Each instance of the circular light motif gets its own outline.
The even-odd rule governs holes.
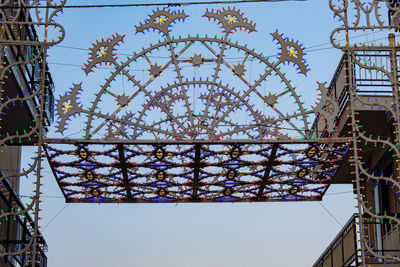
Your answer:
[[[265,98],[265,103],[267,103],[267,104],[272,106],[276,104],[277,102],[278,97],[276,95],[269,93]]]
[[[233,71],[237,76],[241,76],[244,75],[245,72],[244,65],[238,64],[240,65],[236,65],[233,69]]]
[[[314,146],[312,147],[307,151],[307,155],[308,157],[312,157],[317,155],[319,151],[317,147]]]
[[[223,192],[223,193],[225,196],[229,196],[233,194],[233,190],[230,188],[226,188]]]
[[[294,187],[290,189],[289,192],[291,195],[294,195],[299,191],[297,187]]]
[[[121,107],[123,107],[129,104],[130,101],[129,97],[124,94],[119,96],[116,99],[116,100]]]
[[[308,174],[308,170],[305,168],[302,169],[297,172],[297,177],[299,178],[303,178]]]
[[[157,180],[161,181],[165,181],[164,180],[166,176],[164,172],[163,171],[159,171],[161,172],[158,172],[156,176]]]
[[[161,66],[159,66],[156,64],[153,65],[152,64],[149,70],[150,74],[154,76],[158,76],[160,75],[162,71]]]
[[[94,189],[93,191],[92,189],[92,194],[94,197],[98,197],[102,194],[101,191],[100,191],[96,189]]]
[[[85,176],[88,182],[89,181],[93,181],[95,177],[96,176],[92,173],[94,172],[88,171],[87,171],[85,175]]]
[[[233,180],[237,175],[236,171],[232,170],[229,170],[226,175],[226,178],[229,180]]]
[[[167,190],[163,189],[161,189],[158,191],[158,195],[161,197],[165,197],[167,194],[168,193]]]
[[[82,147],[81,147],[78,152],[78,155],[83,159],[87,159],[88,157],[88,153],[86,149]]]
[[[160,148],[157,148],[154,153],[157,159],[161,160],[164,156],[165,154],[164,150]]]
[[[200,67],[200,66],[203,62],[203,57],[202,59],[201,55],[197,55],[195,54],[191,59],[192,65],[195,67]]]
[[[231,157],[232,159],[236,159],[241,155],[241,151],[239,147],[234,147],[231,151]]]

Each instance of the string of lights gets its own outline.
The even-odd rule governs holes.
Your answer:
[[[326,192],[325,196],[329,196],[340,195],[346,194],[353,193],[353,191],[341,191],[343,192],[327,193]],[[61,199],[65,199],[64,196],[48,195],[42,195],[41,198],[52,198]],[[26,198],[31,198],[31,196],[25,195],[19,195],[19,197]]]

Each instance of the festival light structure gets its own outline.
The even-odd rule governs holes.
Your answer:
[[[0,214],[0,218],[7,216],[22,216],[32,209],[34,217],[34,225],[29,243],[15,251],[0,253],[0,256],[18,255],[31,248],[34,256],[38,234],[41,171],[44,149],[53,172],[67,202],[111,203],[130,202],[148,203],[161,202],[213,202],[321,200],[337,170],[347,156],[354,170],[354,180],[359,212],[359,260],[364,266],[372,261],[398,263],[400,259],[395,253],[376,251],[368,234],[368,223],[391,223],[396,229],[399,222],[397,214],[381,213],[369,205],[365,184],[371,181],[383,182],[398,190],[398,167],[392,177],[373,174],[367,167],[361,156],[364,146],[382,146],[390,151],[396,165],[399,157],[398,71],[398,47],[392,34],[387,43],[351,42],[359,31],[369,34],[397,32],[400,10],[392,1],[375,0],[371,2],[329,0],[330,6],[343,25],[332,32],[331,39],[333,46],[343,51],[346,57],[347,88],[339,99],[322,83],[317,84],[320,95],[315,106],[307,105],[284,69],[295,67],[301,76],[308,72],[302,45],[276,31],[271,35],[280,48],[277,58],[268,57],[232,39],[236,32],[244,31],[256,35],[256,24],[245,17],[243,11],[232,8],[205,11],[203,18],[218,23],[222,33],[222,37],[202,35],[172,36],[173,24],[184,22],[188,16],[184,12],[165,9],[153,11],[147,20],[135,28],[138,34],[160,33],[161,38],[158,42],[133,53],[125,59],[120,58],[117,49],[131,36],[116,34],[95,42],[90,50],[89,58],[83,69],[89,79],[100,66],[109,66],[111,70],[95,90],[84,82],[76,84],[57,101],[57,131],[65,135],[84,120],[81,139],[47,138],[45,132],[46,49],[64,39],[63,27],[52,20],[66,2],[47,1],[44,9],[38,0],[27,4],[22,0],[15,10],[26,8],[36,10],[36,21],[4,20],[0,22],[4,29],[23,26],[43,28],[42,40],[32,41],[1,38],[2,54],[6,46],[37,46],[36,52],[9,65],[4,60],[0,77],[3,82],[11,67],[24,67],[36,60],[41,59],[42,78],[33,94],[2,100],[0,110],[15,103],[38,99],[38,117],[27,130],[1,136],[0,146],[33,141],[37,146],[37,154],[30,169],[15,175],[20,176],[35,172],[36,178],[34,196],[26,209]],[[387,114],[393,129],[391,136],[378,136],[365,132],[359,118],[361,109],[380,110]],[[387,95],[377,97],[374,90],[362,90],[364,76],[373,73],[378,78],[368,79],[375,86],[381,86],[380,81],[385,80],[391,90]],[[338,133],[339,118],[349,115],[348,134]],[[388,25],[379,15],[379,8],[387,7],[393,16]],[[134,74],[135,66],[146,67],[147,77]],[[49,28],[57,29],[60,34],[51,42]],[[257,67],[249,72],[249,62],[257,61]],[[90,102],[87,91],[94,92]],[[154,56],[161,52],[168,57]],[[8,2],[0,5],[5,10]],[[355,15],[350,11],[355,6]]]
[[[84,83],[77,84],[57,102],[58,131],[64,133],[70,120],[77,116],[85,119],[82,139],[48,139],[45,146],[50,164],[67,202],[208,202],[320,200],[328,187],[330,179],[347,150],[349,139],[341,138],[319,140],[311,128],[311,123],[317,114],[326,122],[326,131],[334,132],[334,119],[338,112],[336,103],[323,84],[319,84],[321,98],[315,107],[307,109],[297,91],[281,69],[285,63],[291,63],[301,75],[308,72],[302,45],[275,32],[271,35],[280,47],[280,55],[274,61],[230,39],[236,31],[256,32],[255,24],[247,19],[242,11],[230,7],[219,10],[207,10],[202,17],[218,24],[222,32],[222,37],[197,36],[175,37],[170,34],[173,23],[182,22],[188,17],[184,12],[164,9],[154,11],[144,23],[136,27],[136,33],[159,32],[164,39],[120,61],[117,50],[127,36],[118,34],[94,43],[83,71],[90,76],[97,66],[104,65],[113,67],[105,81],[95,93],[89,107],[80,103],[79,95],[86,90]],[[259,77],[254,80],[245,75],[249,59],[259,61]],[[264,95],[261,85],[273,75],[281,82],[280,89],[270,90]],[[130,83],[129,90],[119,93],[120,87],[115,80],[122,76]],[[165,50],[170,56],[161,64],[151,60],[161,50]],[[137,77],[131,71],[138,66],[146,66],[148,78]],[[196,69],[208,76],[188,77],[187,67]],[[229,63],[228,54],[233,50],[242,59],[235,64]],[[285,110],[289,100],[295,109]],[[225,82],[227,77],[231,77],[232,86]]]
[[[0,76],[0,153],[12,146],[19,146],[24,144],[35,145],[35,155],[32,155],[29,169],[4,172],[0,171],[1,195],[0,223],[2,231],[2,238],[6,234],[5,240],[1,239],[1,249],[0,256],[3,263],[24,266],[46,266],[46,258],[43,252],[46,244],[39,230],[39,221],[42,169],[45,158],[42,145],[46,134],[46,129],[51,119],[51,78],[48,72],[47,63],[48,48],[62,41],[64,37],[64,30],[62,26],[53,21],[64,5],[66,1],[38,1],[5,0],[0,2],[0,55],[1,59]],[[23,205],[14,193],[13,188],[8,185],[8,181],[13,181],[27,175],[33,180],[34,187],[31,198]],[[32,113],[33,119],[25,120]]]
[[[399,20],[400,10],[398,1],[330,1],[329,5],[341,25],[331,33],[331,44],[344,52],[345,87],[340,98],[343,103],[343,114],[347,115],[349,119],[343,129],[347,128],[347,135],[352,136],[351,153],[349,159],[350,165],[355,169],[352,173],[354,186],[358,204],[358,212],[357,216],[359,229],[357,236],[358,247],[357,260],[361,266],[376,266],[373,264],[400,264],[399,243],[394,243],[385,249],[382,245],[382,231],[386,231],[387,236],[398,237],[398,226],[399,222],[396,205],[386,210],[382,210],[377,192],[373,192],[373,185],[384,185],[393,195],[393,199],[388,201],[395,204],[398,200],[397,194],[399,189],[399,126],[399,76],[398,71],[399,45],[396,41],[396,34],[399,30]],[[388,154],[388,158],[382,157],[386,164],[394,163],[387,174],[382,170],[371,169],[376,163],[371,162],[371,157],[367,157],[369,151],[380,154]],[[381,113],[387,122],[385,125],[374,122],[379,128],[372,128],[365,125],[368,121],[365,114],[372,111],[376,114]],[[388,23],[382,16],[380,10],[389,10],[390,17]],[[383,229],[391,229],[390,233]]]

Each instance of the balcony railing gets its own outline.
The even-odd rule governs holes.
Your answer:
[[[34,261],[30,252],[31,248],[23,251],[31,238],[34,227],[34,223],[27,211],[25,214],[13,216],[9,215],[0,219],[0,247],[1,251],[9,251],[16,252],[21,251],[21,255],[10,257],[5,257],[1,260],[5,263],[9,263],[12,266],[32,266],[32,261]],[[4,179],[0,186],[0,214],[24,210],[25,208],[8,182]],[[38,254],[36,258],[36,267],[47,267],[47,258],[45,254],[47,250],[47,245],[41,234],[39,232],[38,239],[38,244],[37,248]]]
[[[356,241],[360,239],[359,233],[360,229],[359,217],[354,214],[331,243],[314,264],[313,267],[338,267],[365,266],[361,264],[361,253],[360,244]],[[365,263],[369,266],[380,266],[386,264],[398,264],[392,266],[399,266],[399,262],[387,262],[382,258],[374,256],[379,254],[381,257],[390,256],[398,256],[400,251],[400,236],[396,226],[385,220],[371,220],[370,216],[363,216],[364,232],[366,235],[370,234],[370,242],[368,245],[374,253],[365,253]],[[379,215],[387,215],[394,216],[394,214],[376,214]]]
[[[39,71],[42,69],[43,59],[41,57],[25,65],[17,65],[17,68],[12,68],[12,71],[16,77],[20,85],[22,91],[19,95],[26,95],[35,92],[42,81],[42,72]],[[23,60],[29,61],[39,54],[39,48],[36,46],[30,46],[22,45],[22,41],[20,45],[16,45],[8,46],[5,52],[6,52],[7,60],[11,63]],[[21,25],[21,27],[12,27],[6,23],[9,35],[4,33],[7,32],[2,30],[0,39],[19,40],[35,41],[39,39],[34,28],[27,25]],[[54,90],[54,85],[50,73],[46,71],[45,76],[45,114],[50,124],[54,118],[54,98],[53,94]],[[40,95],[34,99],[33,107],[37,113],[38,112],[37,105],[38,107],[39,100],[42,96]],[[18,15],[21,17],[21,21],[25,20],[26,12],[30,12],[28,9],[24,10],[22,8],[22,12]],[[7,17],[4,18],[0,17],[0,21],[7,20]],[[46,70],[48,70],[47,65]]]
[[[375,99],[375,101],[385,101],[386,97],[391,97],[392,93],[392,84],[389,78],[383,72],[369,69],[354,63],[349,64],[355,60],[351,58],[349,62],[347,54],[343,54],[331,82],[329,86],[329,91],[334,97],[339,107],[339,113],[336,119],[339,120],[346,109],[350,96],[349,91],[350,77],[352,77],[352,83],[356,86],[358,95],[365,98],[367,102],[371,99]],[[381,67],[389,73],[391,72],[392,64],[390,60],[392,52],[386,51],[363,51],[355,55],[358,61],[367,66],[372,66]],[[317,137],[328,137],[328,134],[320,129],[322,129],[318,116],[312,126],[314,132],[317,134]],[[400,52],[395,55],[397,66],[393,67],[397,71],[400,84]]]
[[[360,266],[358,255],[357,246],[357,233],[358,229],[356,220],[359,218],[353,215],[335,238],[314,264],[313,267],[337,267]]]

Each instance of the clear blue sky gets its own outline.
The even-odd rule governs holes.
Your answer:
[[[93,266],[99,267],[114,266],[174,267],[217,266],[251,267],[266,266],[291,266],[302,267],[311,266],[350,217],[355,212],[351,186],[345,185],[331,186],[322,202],[277,203],[171,204],[65,204],[64,198],[50,197],[62,195],[50,170],[47,166],[45,170],[42,221],[41,225],[46,227],[42,232],[49,246],[47,254],[50,267]],[[303,2],[290,2],[241,4],[235,5],[243,10],[248,18],[256,22],[258,32],[253,34],[232,36],[241,42],[247,42],[249,47],[268,55],[275,55],[278,47],[273,43],[270,34],[277,29],[286,35],[300,41],[310,50],[306,56],[311,69],[307,77],[293,76],[299,91],[309,101],[313,101],[317,81],[329,83],[342,53],[329,46],[329,37],[332,30],[338,26],[329,8],[327,0],[310,0]],[[84,9],[66,9],[57,21],[66,28],[66,37],[61,45],[88,49],[96,39],[109,36],[114,33],[127,34],[127,46],[122,46],[119,51],[128,53],[158,40],[159,34],[135,35],[135,26],[147,18],[152,8],[140,7],[126,8]],[[55,97],[62,95],[73,84],[86,79],[84,73],[80,68],[86,60],[88,51],[55,47],[50,50],[50,69],[56,88]],[[190,16],[186,23],[174,25],[173,34],[197,33],[204,34],[216,31],[217,25],[201,18],[206,8],[222,8],[222,4],[211,6],[191,6],[182,8]],[[24,180],[21,194],[30,194],[29,180]],[[85,1],[88,3],[110,3],[110,1]],[[339,223],[322,208],[321,204],[326,207]],[[69,1],[68,4],[84,4],[84,1]],[[51,127],[49,137],[58,136]],[[25,156],[30,154],[31,148],[24,148]]]

